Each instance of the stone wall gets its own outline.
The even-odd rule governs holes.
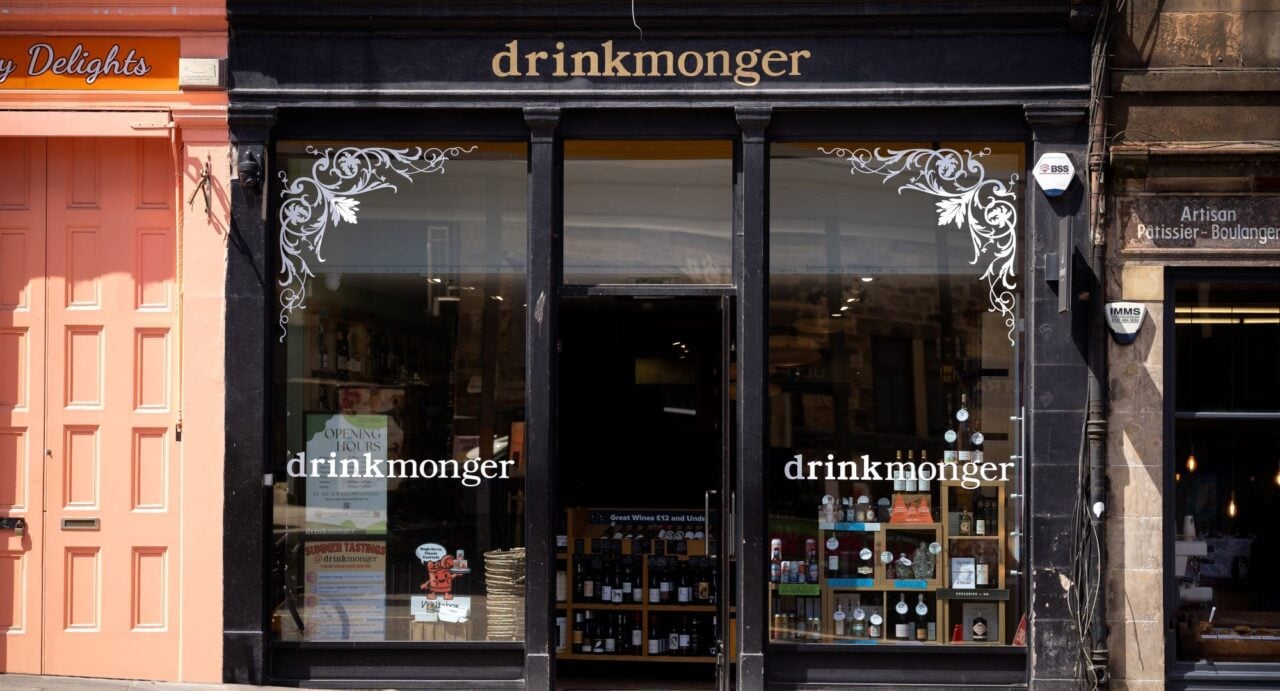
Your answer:
[[[1117,689],[1164,689],[1163,578],[1162,545],[1163,528],[1162,507],[1163,493],[1164,273],[1162,265],[1112,260],[1108,299],[1141,302],[1147,306],[1147,319],[1135,344],[1120,346],[1109,340],[1108,364],[1111,399],[1107,452],[1111,497],[1107,530],[1108,564],[1106,582],[1106,611],[1110,630],[1111,670]]]

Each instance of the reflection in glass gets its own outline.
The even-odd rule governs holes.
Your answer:
[[[398,188],[373,191],[355,198],[358,222],[329,226],[304,309],[292,314],[284,343],[276,350],[280,406],[275,414],[272,599],[274,637],[284,640],[319,641],[352,640],[519,640],[523,633],[523,431],[526,233],[526,157],[523,144],[460,143],[475,150],[448,162],[443,173],[395,182]],[[310,174],[314,157],[300,144],[282,143],[279,163],[290,178]]]
[[[569,141],[565,142],[564,181],[564,282],[583,285],[628,283],[727,284],[731,282],[732,172],[732,147],[729,141]]]
[[[917,170],[892,177],[853,171],[847,157],[826,155],[821,150],[875,148],[839,143],[785,143],[772,146],[770,213],[770,334],[771,436],[767,502],[771,543],[770,639],[818,642],[911,642],[941,645],[1013,643],[1024,614],[1021,579],[1020,502],[1011,498],[1020,483],[1016,452],[1021,356],[1003,316],[993,305],[985,273],[989,259],[976,260],[971,225],[946,213],[959,202],[944,195],[900,189]],[[1016,208],[1022,185],[1010,181],[1024,166],[1020,144],[943,145],[959,152],[991,150],[974,158],[989,178],[1003,180]],[[921,147],[928,159],[929,145],[880,145],[882,151]]]
[[[1174,455],[1174,512],[1166,529],[1175,532],[1173,574],[1176,590],[1177,655],[1180,660],[1242,661],[1274,660],[1280,629],[1280,600],[1274,583],[1280,571],[1280,393],[1280,365],[1274,354],[1280,349],[1280,280],[1273,278],[1254,281],[1178,281],[1174,308],[1176,387]]]

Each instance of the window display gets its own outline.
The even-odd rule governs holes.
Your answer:
[[[769,367],[771,430],[768,494],[770,640],[777,641],[861,644],[960,645],[1024,645],[1021,520],[1019,284],[1022,147],[1016,144],[905,144],[779,143],[771,146]]]
[[[276,361],[278,399],[283,410],[275,429],[274,484],[273,634],[282,641],[419,641],[520,640],[523,636],[524,607],[523,496],[526,217],[525,145],[488,142],[451,142],[442,144],[279,145],[283,190],[281,206],[281,340]]]
[[[1175,534],[1172,570],[1177,610],[1169,615],[1177,632],[1177,660],[1273,661],[1280,657],[1280,601],[1274,583],[1280,564],[1277,558],[1280,534],[1280,459],[1275,452],[1280,434],[1280,366],[1275,354],[1280,347],[1280,279],[1273,274],[1253,280],[1204,281],[1183,279],[1175,284],[1174,328],[1175,392],[1173,474],[1174,510],[1165,529]]]

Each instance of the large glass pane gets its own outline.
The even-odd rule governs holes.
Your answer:
[[[1016,144],[858,144],[813,142],[774,144],[771,151],[769,366],[771,429],[767,502],[770,539],[769,635],[773,641],[873,644],[981,645],[1022,643],[1018,633],[1024,621],[1020,519],[1018,448],[1021,362],[1015,320],[1020,311],[1020,260],[1023,148]]]
[[[567,141],[564,145],[564,281],[569,284],[726,284],[731,282],[732,179],[732,146],[730,141],[636,141]]]
[[[1174,454],[1175,508],[1167,529],[1176,533],[1173,565],[1177,611],[1170,617],[1176,624],[1178,660],[1274,661],[1280,634],[1280,599],[1275,584],[1280,572],[1280,444],[1280,369],[1275,353],[1280,349],[1280,278],[1259,281],[1181,281],[1176,285],[1175,322],[1176,397]]]
[[[275,409],[274,501],[273,634],[277,639],[311,641],[445,641],[522,639],[524,599],[523,500],[525,280],[526,260],[526,157],[524,144],[454,143],[421,145],[429,153],[403,162],[375,147],[280,145],[279,164],[289,179],[280,221],[287,229],[325,230],[294,246],[317,276],[306,281],[305,308],[292,311],[277,360],[282,395]],[[437,171],[426,165],[434,148],[450,156]]]

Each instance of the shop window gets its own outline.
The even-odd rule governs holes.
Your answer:
[[[634,141],[566,141],[564,145],[564,277],[566,284],[731,284],[731,233],[733,213],[731,141]]]
[[[1274,585],[1280,569],[1280,418],[1280,278],[1218,281],[1180,280],[1175,283],[1174,329],[1175,391],[1173,472],[1175,509],[1167,528],[1175,534],[1172,574],[1176,612],[1170,617],[1177,629],[1177,659],[1192,661],[1275,661],[1280,639],[1280,598]]]
[[[524,144],[450,142],[409,145],[283,143],[277,161],[285,177],[278,217],[281,251],[277,401],[271,421],[275,440],[271,601],[273,637],[285,641],[450,641],[522,639],[524,603],[524,392],[525,388],[526,156]]]
[[[1021,482],[1020,401],[1021,230],[1023,147],[1017,144],[859,144],[812,142],[774,144],[771,149],[769,346],[770,426],[767,503],[770,550],[768,605],[770,640],[777,644],[801,643],[950,646],[1025,645]]]

